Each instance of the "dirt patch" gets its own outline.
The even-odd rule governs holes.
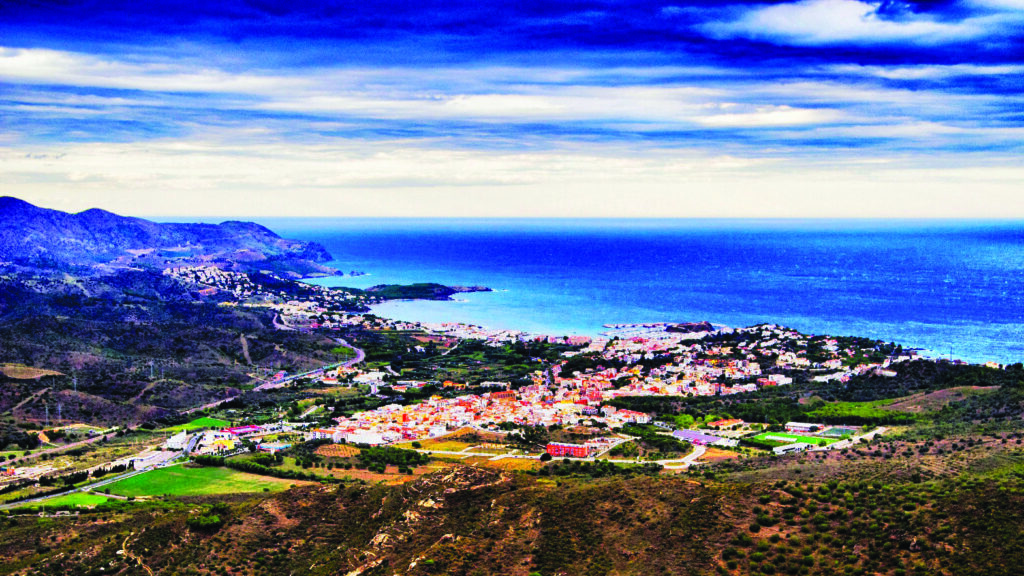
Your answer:
[[[397,472],[397,467],[388,465],[387,470],[384,474],[359,469],[343,470],[334,469],[332,475],[339,478],[345,478],[353,480],[361,480],[372,483],[382,482],[389,485],[403,484],[414,480],[424,475],[442,470],[451,466],[441,463],[433,463],[429,465],[414,468],[412,474],[401,474]]]
[[[700,462],[718,462],[739,459],[740,455],[739,453],[712,447],[708,447],[703,455],[697,460]]]
[[[909,413],[924,413],[938,410],[950,403],[961,401],[969,397],[994,392],[1000,388],[996,386],[986,387],[974,386],[963,386],[927,393],[917,394],[887,405],[879,406],[880,409]]]
[[[16,364],[2,364],[0,367],[0,372],[9,378],[23,380],[28,380],[30,379],[37,380],[45,376],[64,376],[64,374],[56,371],[37,368]]]

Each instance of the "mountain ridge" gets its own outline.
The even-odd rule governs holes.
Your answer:
[[[158,269],[190,265],[208,265],[237,270],[268,270],[295,277],[334,273],[334,269],[322,265],[333,258],[319,243],[285,239],[258,223],[229,220],[218,224],[196,223],[160,223],[94,208],[72,213],[37,206],[15,197],[3,196],[0,202],[0,261],[32,269],[76,268],[101,272],[122,268],[143,268]]]

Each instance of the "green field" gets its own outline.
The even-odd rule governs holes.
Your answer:
[[[77,492],[76,493],[59,496],[36,503],[26,505],[25,508],[32,509],[36,509],[63,506],[88,507],[94,506],[108,501],[108,498],[98,494]]]
[[[880,408],[892,404],[900,399],[886,399],[868,402],[835,402],[826,404],[807,414],[813,421],[828,418],[845,418],[854,417],[862,419],[899,419],[914,420],[911,416]]]
[[[294,481],[283,480],[245,473],[226,468],[207,467],[193,468],[179,465],[158,469],[131,477],[109,485],[110,493],[126,496],[155,496],[159,495],[188,496],[248,492],[262,492],[265,488],[271,491],[279,491],[287,489]]]
[[[781,446],[787,444],[783,442],[774,440],[768,437],[790,439],[790,443],[802,442],[814,445],[819,445],[823,440],[826,444],[832,444],[840,439],[797,435],[783,432],[765,432],[752,437],[751,439],[774,444]]]
[[[211,428],[218,429],[227,427],[231,424],[228,421],[215,418],[201,417],[190,422],[161,430],[163,432],[172,432],[176,433],[183,430],[190,431],[205,428]]]

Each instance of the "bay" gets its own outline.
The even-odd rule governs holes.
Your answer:
[[[451,285],[487,285],[495,292],[459,294],[454,302],[391,302],[375,307],[376,314],[409,321],[432,322],[454,321],[547,334],[599,334],[610,323],[710,321],[735,327],[773,322],[811,333],[865,336],[925,349],[928,353],[974,361],[1020,362],[1024,355],[1024,221],[815,220],[645,220],[481,219],[459,220],[395,219],[269,219],[261,221],[283,236],[320,242],[333,254],[335,267],[367,274],[317,279],[318,284],[363,288],[382,283],[436,282]]]

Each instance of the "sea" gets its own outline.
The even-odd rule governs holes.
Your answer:
[[[393,301],[374,307],[377,315],[415,322],[458,322],[551,335],[600,335],[610,324],[707,321],[733,327],[772,323],[815,334],[864,336],[920,349],[924,355],[969,361],[1013,363],[1024,360],[1024,221],[835,220],[475,219],[263,219],[263,223],[285,237],[315,241],[325,246],[344,275],[309,280],[320,285],[364,288],[379,284],[434,282],[449,285],[485,285],[494,291],[455,295],[455,301]]]

